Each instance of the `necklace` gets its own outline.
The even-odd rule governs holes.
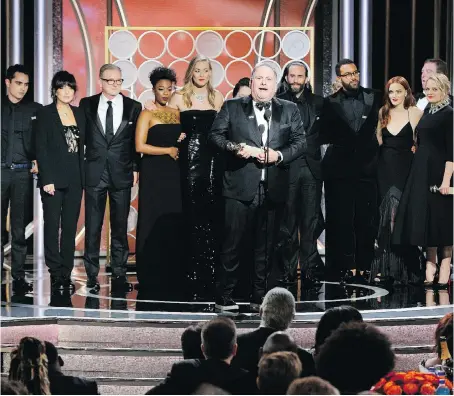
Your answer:
[[[203,102],[206,98],[209,95],[205,94],[199,94],[193,93],[193,95],[197,101],[198,100],[199,102]]]
[[[447,97],[445,99],[436,104],[431,104],[429,111],[429,114],[434,114],[443,108],[450,104],[450,99],[451,98]]]
[[[68,115],[67,110],[64,110],[60,108],[58,108],[59,113],[63,115],[64,117],[68,117]]]

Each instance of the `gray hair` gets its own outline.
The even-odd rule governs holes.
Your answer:
[[[261,318],[261,325],[263,326],[270,327],[277,330],[286,330],[289,326],[295,315],[295,299],[291,292],[283,288],[277,287],[270,290],[265,296],[260,308]]]
[[[120,72],[120,74],[122,73],[121,69],[116,65],[112,64],[105,64],[103,65],[102,65],[99,71],[99,78],[103,78],[102,77],[105,71],[110,70],[116,70]]]
[[[272,70],[277,82],[278,78],[277,72],[275,68],[271,66],[271,64],[265,60],[260,62],[255,65],[252,71],[251,78],[254,78],[254,76],[258,68],[262,67],[266,67]]]

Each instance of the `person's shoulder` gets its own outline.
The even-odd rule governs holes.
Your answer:
[[[138,101],[134,99],[128,97],[124,95],[122,95],[124,103],[128,103],[128,102],[132,104],[132,105],[136,107],[140,107],[141,110],[142,108],[142,104]]]
[[[297,105],[293,102],[289,100],[280,98],[275,98],[276,102],[281,105],[285,108],[293,110],[298,108]]]
[[[421,117],[423,115],[423,111],[416,106],[410,106],[408,109],[410,116],[417,116]],[[381,110],[383,107],[380,109]]]
[[[363,92],[366,93],[371,93],[377,95],[381,95],[382,93],[381,91],[376,89],[370,88],[362,87]]]

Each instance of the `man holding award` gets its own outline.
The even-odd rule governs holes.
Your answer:
[[[289,185],[288,164],[302,154],[306,144],[304,128],[299,111],[296,105],[290,102],[274,98],[277,87],[277,76],[275,70],[264,61],[253,69],[251,83],[252,96],[226,101],[223,105],[214,122],[208,138],[220,151],[225,153],[225,166],[223,182],[223,195],[225,199],[225,221],[220,260],[220,268],[217,275],[216,309],[222,311],[237,311],[239,306],[231,298],[238,279],[240,261],[241,243],[246,233],[253,233],[254,267],[252,278],[252,286],[251,309],[258,309],[267,290],[267,278],[272,266],[273,248],[278,242],[281,213],[288,195]]]

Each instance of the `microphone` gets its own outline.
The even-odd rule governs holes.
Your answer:
[[[267,109],[265,109],[264,117],[267,122],[269,122],[271,118],[271,112],[269,108]]]

